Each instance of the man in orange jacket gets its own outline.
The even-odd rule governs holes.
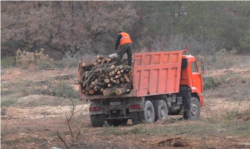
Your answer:
[[[132,41],[128,33],[123,32],[120,28],[118,31],[117,41],[116,42],[115,49],[117,53],[118,57],[117,58],[117,65],[119,65],[120,64],[125,53],[127,53],[128,65],[131,66],[132,66]],[[118,49],[118,46],[120,46],[120,49]]]

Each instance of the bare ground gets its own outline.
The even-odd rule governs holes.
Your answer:
[[[205,106],[202,108],[200,120],[188,121],[182,119],[182,116],[169,116],[168,120],[161,122],[157,122],[154,124],[142,124],[133,126],[130,120],[128,126],[123,126],[115,127],[107,126],[100,128],[91,128],[88,112],[88,103],[84,102],[77,102],[75,111],[78,111],[70,122],[73,134],[74,136],[79,129],[81,134],[79,139],[75,143],[73,148],[98,148],[117,149],[124,148],[128,149],[141,148],[196,148],[212,149],[219,148],[250,148],[250,95],[249,91],[250,85],[250,69],[247,65],[230,69],[210,70],[205,73],[209,76],[221,76],[229,71],[237,73],[238,77],[228,75],[227,81],[214,89],[204,90]],[[72,109],[71,102],[66,99],[53,96],[43,95],[30,95],[20,98],[18,94],[5,96],[18,98],[17,102],[12,106],[1,108],[1,148],[6,149],[12,148],[25,149],[29,148],[36,149],[40,148],[45,149],[54,147],[65,148],[65,146],[59,139],[56,132],[58,131],[60,135],[64,138],[66,143],[72,141],[66,118]],[[78,89],[73,83],[76,79],[76,69],[50,70],[25,70],[15,68],[4,70],[1,76],[2,84],[14,83],[18,79],[27,80],[40,81],[59,76],[74,75],[72,79],[68,80],[68,83]],[[245,89],[244,96],[240,94]]]

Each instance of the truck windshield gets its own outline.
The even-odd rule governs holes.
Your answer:
[[[191,62],[191,66],[192,72],[198,72],[198,70],[195,62]]]

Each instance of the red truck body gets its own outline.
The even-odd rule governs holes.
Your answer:
[[[175,93],[179,92],[180,76],[181,69],[182,51],[174,51],[172,52],[165,52],[143,53],[136,53],[135,56],[135,60],[133,70],[133,75],[134,73],[133,79],[134,89],[137,97],[144,96],[155,95],[164,94],[168,94]]]

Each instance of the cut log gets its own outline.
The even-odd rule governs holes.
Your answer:
[[[100,63],[103,61],[100,59],[98,59],[97,62]]]
[[[86,64],[85,68],[87,68],[84,70],[88,71],[92,70],[94,68],[94,64]]]
[[[112,88],[112,84],[110,82],[107,86],[110,88],[111,86]]]
[[[120,84],[120,80],[118,79],[114,80],[117,82],[114,83],[119,84]]]
[[[93,65],[96,66],[98,65],[98,62],[94,62]]]
[[[104,79],[105,84],[106,83],[109,83],[110,81],[110,79]]]
[[[122,62],[119,66],[115,65],[117,64],[116,60],[111,58],[107,56],[97,55],[97,57],[94,61],[89,64],[85,62],[80,62],[79,65],[81,69],[85,71],[85,73],[81,71],[81,78],[79,81],[80,84],[82,84],[82,90],[81,92],[88,96],[93,95],[100,95],[102,92],[104,96],[108,96],[115,95],[116,89],[117,88],[123,88],[132,89],[132,73],[132,68],[131,66],[127,66],[127,60],[122,60]],[[126,91],[121,91],[121,95],[122,93]]]
[[[120,78],[121,83],[122,82],[125,82],[126,81],[125,78]]]
[[[115,72],[119,75],[121,72],[122,71],[119,71]]]
[[[95,85],[103,87],[105,86],[105,83],[99,82],[95,82]]]
[[[109,62],[113,59],[107,57],[105,60],[108,62]]]
[[[119,68],[122,69],[124,68],[124,65],[119,65]]]
[[[86,63],[82,63],[81,66],[84,67],[86,66]]]
[[[129,92],[131,90],[127,88],[118,88],[117,87],[116,92],[117,95],[121,95]]]
[[[116,72],[120,70],[120,66],[116,66],[114,70]]]
[[[94,80],[93,82],[92,80],[91,85],[94,86],[96,82]]]
[[[102,59],[106,56],[101,55],[97,55],[97,59]]]
[[[90,86],[87,86],[86,88],[86,92],[87,91],[91,90]]]
[[[92,88],[89,92],[90,95],[93,95],[95,92],[94,88],[93,90]]]
[[[130,79],[128,78],[126,78],[126,82],[130,82]]]
[[[129,71],[129,76],[132,76],[132,71]]]
[[[94,87],[95,92],[96,91],[101,91],[102,88],[96,85]]]
[[[112,70],[110,73],[109,71],[109,76],[114,76],[115,74],[114,70],[113,72]]]
[[[93,90],[92,88],[89,92],[89,94],[93,95],[95,92],[94,88]]]
[[[128,77],[129,75],[130,74],[126,73],[125,72],[124,77]]]
[[[123,65],[123,69],[127,70],[131,70],[132,68],[132,67],[127,65]]]
[[[103,91],[103,95],[106,97],[111,96],[116,94],[116,89],[114,88],[108,88]]]

